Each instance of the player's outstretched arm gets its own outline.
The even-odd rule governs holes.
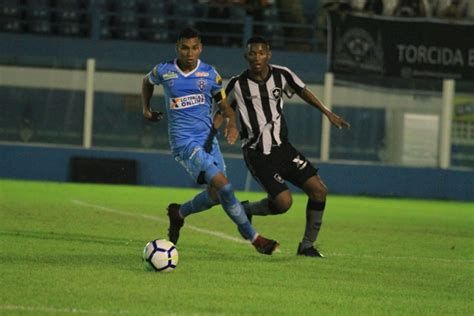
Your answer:
[[[235,119],[235,112],[232,108],[228,102],[226,98],[223,98],[218,104],[220,112],[227,123],[224,130],[224,134],[229,144],[233,144],[237,141],[239,134],[237,126]],[[214,118],[214,124],[217,123],[215,119],[219,120],[221,118],[217,117],[218,118]]]
[[[311,91],[305,88],[297,94],[305,101],[320,110],[330,121],[334,125],[339,128],[350,128],[351,124],[341,117],[340,117],[328,109]]]

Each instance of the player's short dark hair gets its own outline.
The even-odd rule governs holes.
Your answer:
[[[200,32],[196,29],[188,26],[188,27],[183,28],[179,33],[178,36],[178,41],[182,39],[199,38],[197,39],[201,40],[201,36]]]
[[[251,44],[263,44],[270,48],[270,46],[267,40],[264,38],[260,36],[253,36],[247,40],[247,46]]]

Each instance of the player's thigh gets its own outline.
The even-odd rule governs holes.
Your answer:
[[[175,158],[181,165],[191,177],[194,181],[198,181],[198,179],[203,172],[212,173],[212,174],[206,176],[206,178],[212,177],[218,173],[223,173],[225,176],[225,167],[222,155],[219,150],[214,151],[210,153],[205,152],[203,148],[196,143],[181,151],[180,151],[174,155]]]
[[[219,170],[227,177],[226,169],[226,165],[221,151],[219,145],[216,140],[213,146],[211,152],[208,154],[212,156],[214,162]]]
[[[258,151],[250,149],[244,149],[244,160],[250,172],[254,178],[273,200],[282,192],[289,189],[280,173],[279,174],[277,156],[272,154],[268,155],[264,155]]]
[[[304,184],[311,178],[317,176],[317,170],[311,163],[302,153],[297,150],[289,143],[284,144],[280,150],[280,156],[283,162],[282,161],[281,173],[284,178],[296,186],[304,190]]]

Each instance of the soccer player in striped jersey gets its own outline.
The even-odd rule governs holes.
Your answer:
[[[293,147],[288,140],[288,129],[282,112],[283,104],[283,96],[291,97],[295,93],[305,101],[323,113],[337,128],[350,128],[349,123],[329,110],[313,93],[306,88],[302,80],[292,71],[285,67],[268,63],[272,55],[268,42],[264,38],[258,37],[253,37],[248,40],[245,57],[250,67],[238,76],[232,78],[226,86],[226,92],[233,107],[238,109],[240,116],[242,145],[244,158],[248,168],[253,176],[267,192],[267,198],[253,203],[243,203],[247,216],[251,219],[253,215],[272,215],[285,213],[292,206],[292,195],[285,182],[289,181],[304,191],[308,197],[306,208],[306,226],[302,240],[297,249],[297,254],[316,258],[324,257],[318,249],[314,246],[321,226],[326,202],[327,189],[313,165],[306,159],[304,155]],[[219,126],[223,118],[218,114],[214,118],[214,126]]]
[[[192,28],[186,28],[180,32],[176,46],[177,58],[157,65],[143,78],[142,87],[143,115],[146,119],[157,122],[163,118],[163,113],[152,111],[150,102],[153,94],[154,85],[162,85],[164,90],[166,112],[168,119],[168,131],[171,150],[174,157],[197,183],[208,185],[207,189],[197,195],[191,200],[181,205],[173,203],[168,206],[168,214],[170,222],[169,231],[169,240],[176,244],[179,237],[180,230],[184,223],[184,218],[192,214],[206,210],[220,203],[228,216],[233,220],[242,236],[251,242],[258,252],[269,255],[279,247],[278,242],[267,239],[257,233],[248,219],[241,204],[235,196],[232,185],[226,176],[224,161],[216,138],[212,139],[211,146],[205,150],[204,146],[212,127],[211,109],[213,99],[218,105],[220,110],[228,120],[225,130],[225,136],[230,144],[234,143],[238,136],[234,111],[227,101],[220,76],[214,68],[199,59],[202,49],[201,39],[198,31]]]

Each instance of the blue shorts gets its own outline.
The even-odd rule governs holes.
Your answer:
[[[176,161],[180,163],[195,182],[200,184],[209,183],[212,178],[218,173],[221,172],[226,176],[226,168],[223,157],[218,144],[217,139],[214,138],[213,145],[210,153],[207,153],[204,149],[202,145],[195,141],[191,141],[189,144],[174,151],[173,154]],[[201,181],[205,178],[205,182]]]

